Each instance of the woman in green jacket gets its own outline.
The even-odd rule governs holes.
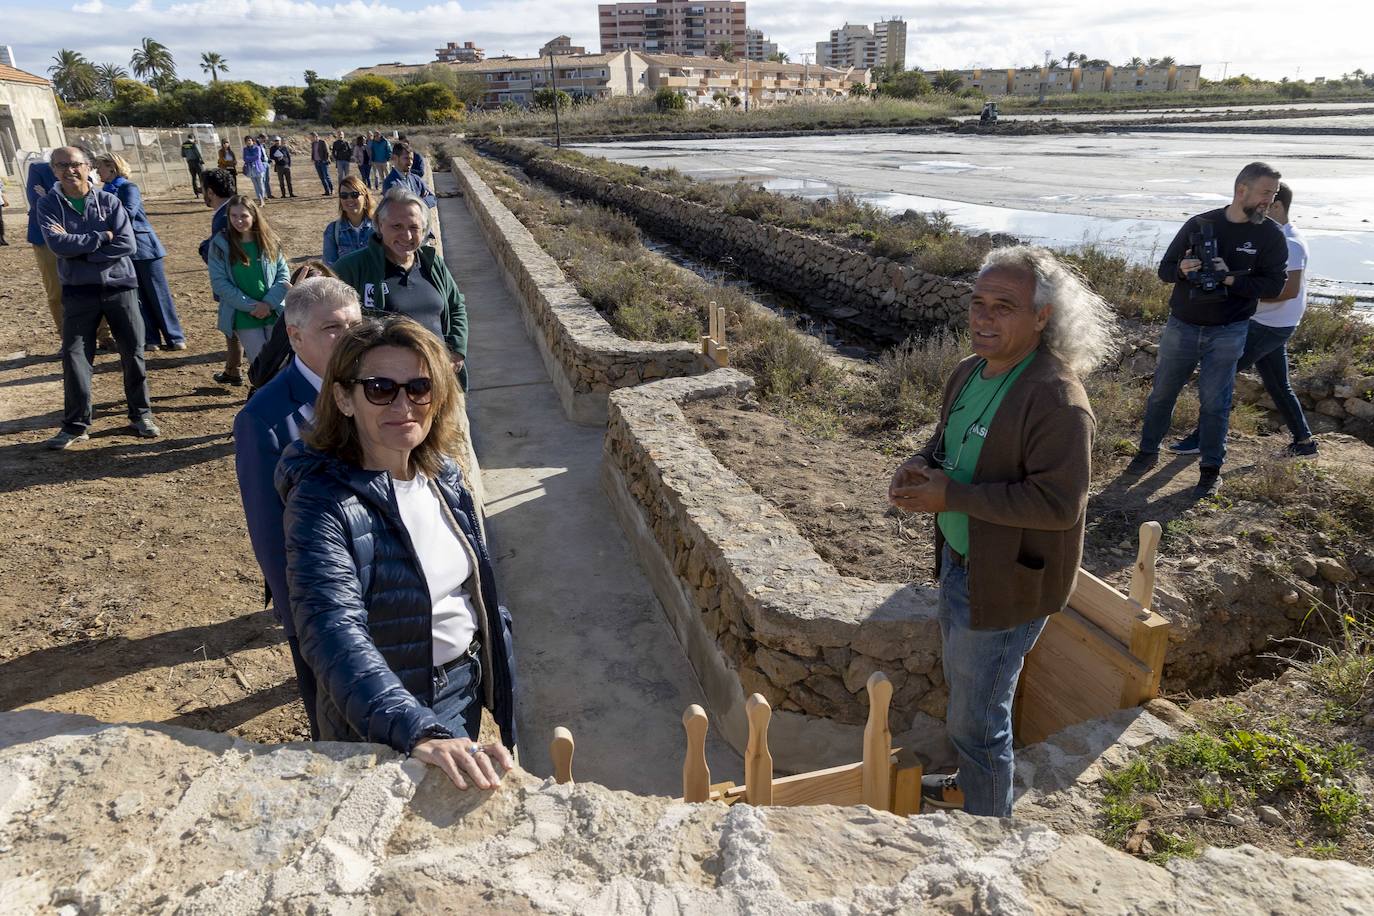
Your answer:
[[[407,189],[395,186],[383,197],[372,219],[377,231],[365,247],[342,258],[333,266],[339,278],[356,289],[365,313],[402,313],[422,324],[444,342],[464,390],[469,386],[465,362],[467,343],[467,320],[464,297],[444,262],[434,249],[423,244],[429,233],[430,212],[424,201]]]
[[[256,202],[244,196],[236,196],[227,203],[228,227],[212,239],[207,258],[212,288],[219,301],[218,327],[226,336],[235,335],[241,342],[250,365],[269,337],[273,326],[282,313],[284,299],[289,287],[289,270],[279,241]]]

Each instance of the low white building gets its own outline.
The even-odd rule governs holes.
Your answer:
[[[6,63],[0,63],[0,169],[6,177],[15,176],[20,167],[19,157],[24,153],[34,154],[66,143],[56,97],[51,84],[47,79],[18,69]]]

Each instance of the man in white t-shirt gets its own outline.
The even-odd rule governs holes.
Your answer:
[[[1280,224],[1288,245],[1287,281],[1281,293],[1274,299],[1260,300],[1257,310],[1250,321],[1245,348],[1237,364],[1237,371],[1254,367],[1293,437],[1283,452],[1289,457],[1312,456],[1317,453],[1317,446],[1300,404],[1289,382],[1286,343],[1295,331],[1305,311],[1307,302],[1306,272],[1309,258],[1307,245],[1289,221],[1293,190],[1281,181],[1277,194],[1267,210],[1267,216]],[[1174,454],[1195,454],[1199,452],[1198,431],[1169,447]]]

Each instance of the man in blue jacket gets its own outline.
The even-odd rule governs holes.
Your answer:
[[[382,193],[384,194],[397,184],[401,185],[423,200],[430,209],[437,207],[437,199],[423,179],[412,170],[414,152],[406,142],[398,142],[392,148],[392,166],[382,183]]]
[[[89,180],[89,164],[82,149],[67,146],[52,151],[50,162],[59,184],[38,201],[37,220],[46,245],[57,258],[62,291],[62,338],[64,410],[61,430],[45,443],[49,449],[64,450],[74,443],[88,439],[92,415],[91,381],[98,323],[104,317],[113,329],[121,360],[125,395],[132,432],[146,439],[160,435],[153,422],[144,363],[144,329],[137,299],[137,277],[130,257],[137,249],[130,217],[116,196],[94,188]]]
[[[294,356],[282,371],[255,393],[233,422],[237,477],[253,550],[269,591],[275,616],[285,630],[313,740],[320,740],[316,714],[316,679],[301,653],[289,606],[283,524],[284,505],[274,485],[274,474],[283,449],[310,428],[323,377],[338,338],[363,317],[354,288],[334,278],[313,277],[293,288],[285,298],[285,321]]]
[[[384,137],[380,131],[374,131],[368,145],[371,159],[371,178],[380,184],[382,177],[386,173],[392,153],[392,145]]]

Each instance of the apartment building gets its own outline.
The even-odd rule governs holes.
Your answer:
[[[690,56],[708,56],[720,42],[729,42],[738,54],[744,54],[748,45],[746,22],[746,3],[741,0],[648,0],[641,2],[598,4],[601,53],[629,50],[645,53]]]
[[[885,67],[896,70],[905,68],[906,23],[899,16],[875,23],[871,26],[846,24],[842,28],[832,30],[828,41],[816,42],[816,62],[823,66],[838,68],[856,67],[866,69]]]
[[[837,69],[802,63],[759,62],[746,59],[731,61],[714,58],[647,54],[642,56],[648,65],[646,86],[652,91],[667,87],[683,95],[690,108],[720,106],[717,94],[748,101],[749,107],[766,106],[798,100],[837,100],[847,96],[856,85],[869,85],[871,71],[855,68]]]
[[[879,66],[884,66],[894,71],[905,70],[907,34],[907,25],[902,17],[892,17],[873,24],[874,36],[879,45]]]
[[[762,30],[757,29],[746,29],[747,40],[745,58],[756,61],[765,61],[774,55],[778,53],[778,44],[768,41]]]
[[[976,88],[989,97],[1005,95],[1039,96],[1043,84],[1046,95],[1078,93],[1125,92],[1190,92],[1199,89],[1200,65],[1123,68],[1106,67],[1044,68],[973,69],[950,71],[959,75],[961,81],[960,88]],[[941,71],[927,70],[924,74],[933,81]]]
[[[525,107],[533,104],[536,92],[554,86],[574,97],[598,99],[637,94],[647,89],[647,63],[642,56],[628,52],[606,54],[556,55],[552,67],[548,57],[530,58],[502,57],[467,63],[449,63],[457,72],[475,74],[487,83],[482,107],[493,108],[509,103]],[[378,75],[393,79],[402,78],[427,65],[384,64],[355,70],[346,75],[345,79],[363,75]]]
[[[540,58],[551,56],[586,55],[587,51],[585,47],[572,45],[570,37],[565,35],[560,35],[550,41],[540,48],[539,53]]]
[[[475,62],[484,60],[484,50],[476,47],[472,41],[466,41],[460,46],[454,42],[448,42],[445,47],[436,49],[436,59],[440,62]]]

